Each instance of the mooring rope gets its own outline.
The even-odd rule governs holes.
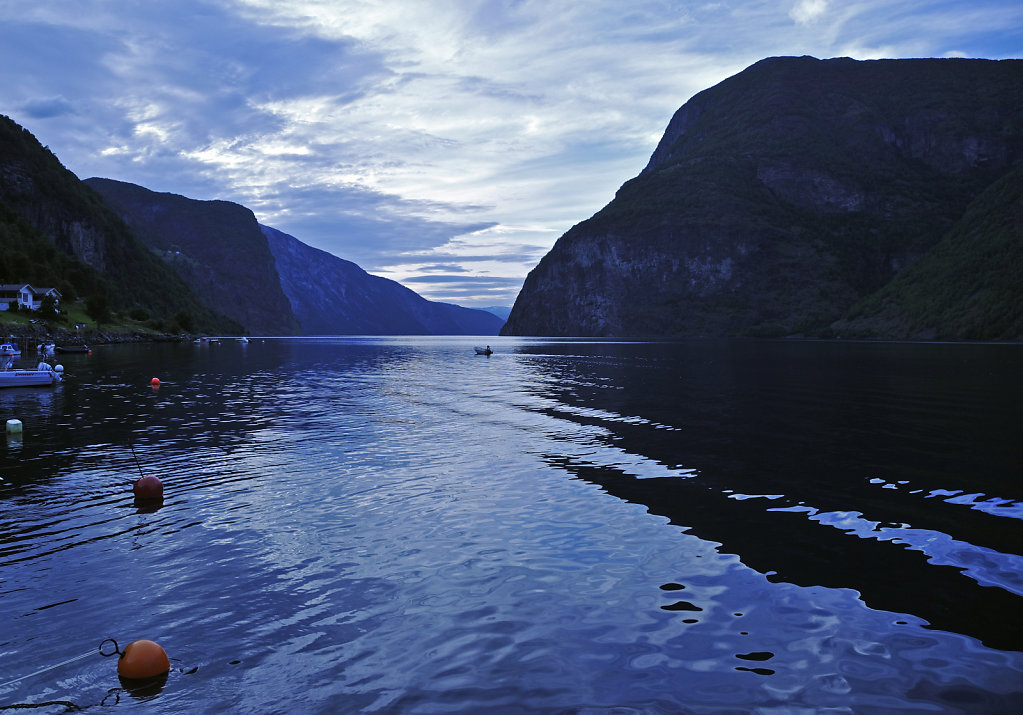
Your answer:
[[[0,705],[0,710],[23,709],[32,709],[59,705],[65,707],[65,712],[72,710],[82,710],[83,708],[70,701],[56,700],[58,701],[48,701],[37,703],[22,703],[6,705]]]
[[[0,711],[19,709],[30,709],[55,706],[63,706],[68,711],[72,710],[81,711],[93,706],[89,705],[81,706],[69,701],[58,700],[35,703],[24,703],[0,704]],[[97,651],[90,651],[1,684],[0,690],[26,679],[61,667],[93,655]],[[113,697],[116,704],[120,702],[120,693],[130,693],[148,688],[153,681],[161,680],[159,676],[141,683],[136,687],[123,687],[110,689],[99,705],[106,706],[108,698]],[[116,655],[124,657],[125,653],[121,651],[115,639],[108,638],[100,643],[98,651],[101,656],[108,657]],[[199,670],[197,665],[189,669],[177,668],[177,672],[185,674],[193,674]],[[234,660],[230,664],[236,664],[240,661]],[[105,648],[108,644],[112,644],[110,648]],[[167,673],[161,677],[165,680]],[[123,678],[122,686],[126,685]],[[179,663],[178,659],[171,659]]]
[[[95,654],[96,651],[90,650],[89,652],[71,658],[61,662],[20,677],[0,685],[0,689],[5,688],[9,686],[31,677],[50,671],[71,663],[85,658]]]

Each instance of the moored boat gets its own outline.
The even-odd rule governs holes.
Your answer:
[[[0,387],[16,387],[52,385],[61,382],[63,375],[62,370],[57,370],[46,363],[40,363],[36,370],[0,370]]]
[[[59,353],[91,353],[91,349],[86,345],[71,345],[69,346],[55,346],[55,351]]]
[[[21,355],[21,350],[15,343],[2,343],[0,346],[0,356],[16,356]]]

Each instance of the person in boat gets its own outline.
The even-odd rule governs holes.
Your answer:
[[[489,345],[487,345],[485,349],[487,355],[492,354],[493,351]]]

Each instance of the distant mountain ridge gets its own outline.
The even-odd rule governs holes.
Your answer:
[[[300,324],[303,333],[313,335],[354,334],[460,335],[465,334],[496,335],[503,323],[501,319],[487,312],[428,300],[395,281],[369,274],[357,265],[305,244],[294,237],[268,226],[260,226],[275,260],[282,287]]]
[[[207,303],[245,326],[250,333],[266,335],[331,334],[497,334],[504,321],[488,312],[428,300],[394,281],[371,275],[353,263],[311,247],[278,230],[259,224],[251,210],[232,202],[197,200],[108,179],[92,178],[84,181],[110,204],[148,246],[165,260]]]
[[[488,306],[480,309],[489,312],[499,317],[504,321],[507,319],[511,311],[511,306]]]
[[[999,338],[1020,336],[1009,324],[978,326],[979,315],[946,318],[943,330],[906,303],[906,287],[892,284],[882,316],[869,298],[957,231],[963,231],[958,250],[976,255],[987,230],[1006,222],[973,220],[971,229],[961,226],[972,203],[997,181],[1020,182],[1014,169],[1023,159],[1023,61],[937,59],[864,61],[787,57],[766,59],[692,98],[676,112],[643,172],[623,185],[606,208],[566,232],[528,276],[502,334],[632,336],[794,335],[869,337],[964,336]],[[998,253],[970,264],[977,274],[1007,275],[1007,264]],[[1018,212],[1013,201],[990,201],[990,211]],[[1020,234],[999,244],[1003,252],[1019,245]],[[930,264],[950,279],[948,260]],[[934,286],[944,281],[937,273],[928,279]]]

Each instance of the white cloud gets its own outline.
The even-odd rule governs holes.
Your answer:
[[[799,24],[804,25],[808,25],[816,22],[824,16],[828,9],[828,0],[799,0],[789,13],[790,17]]]

